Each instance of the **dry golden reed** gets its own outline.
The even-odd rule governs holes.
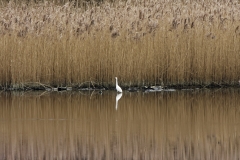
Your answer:
[[[135,85],[146,85],[163,83],[167,85],[192,85],[227,84],[232,85],[237,84],[240,77],[240,31],[239,27],[240,5],[236,2],[217,2],[213,1],[197,2],[175,2],[150,0],[146,1],[134,1],[107,3],[77,8],[72,2],[59,5],[47,2],[27,5],[23,3],[18,5],[12,2],[2,5],[0,9],[0,84],[5,87],[7,86],[20,87],[32,82],[38,82],[46,84],[62,86],[71,85],[78,85],[86,81],[92,81],[107,85],[113,85],[115,76],[119,77],[120,85],[124,86]]]

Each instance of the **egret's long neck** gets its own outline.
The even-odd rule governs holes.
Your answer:
[[[116,80],[116,85],[118,85],[117,78]]]

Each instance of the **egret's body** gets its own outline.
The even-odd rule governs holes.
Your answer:
[[[120,92],[121,94],[122,90],[121,88],[118,84],[117,77],[115,77],[116,81],[116,88],[117,92]]]

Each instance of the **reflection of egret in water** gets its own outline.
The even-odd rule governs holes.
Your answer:
[[[116,99],[116,111],[118,107],[118,102],[121,98],[122,97],[122,93],[118,93],[120,94],[117,94]]]

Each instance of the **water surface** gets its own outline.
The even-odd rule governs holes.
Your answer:
[[[100,159],[151,159],[231,159],[231,160],[240,158],[240,89],[221,89],[217,90],[199,90],[168,92],[145,93],[141,92],[131,93],[125,91],[119,101],[116,109],[116,99],[117,93],[112,91],[105,91],[102,95],[97,92],[1,92],[0,97],[0,159]]]

